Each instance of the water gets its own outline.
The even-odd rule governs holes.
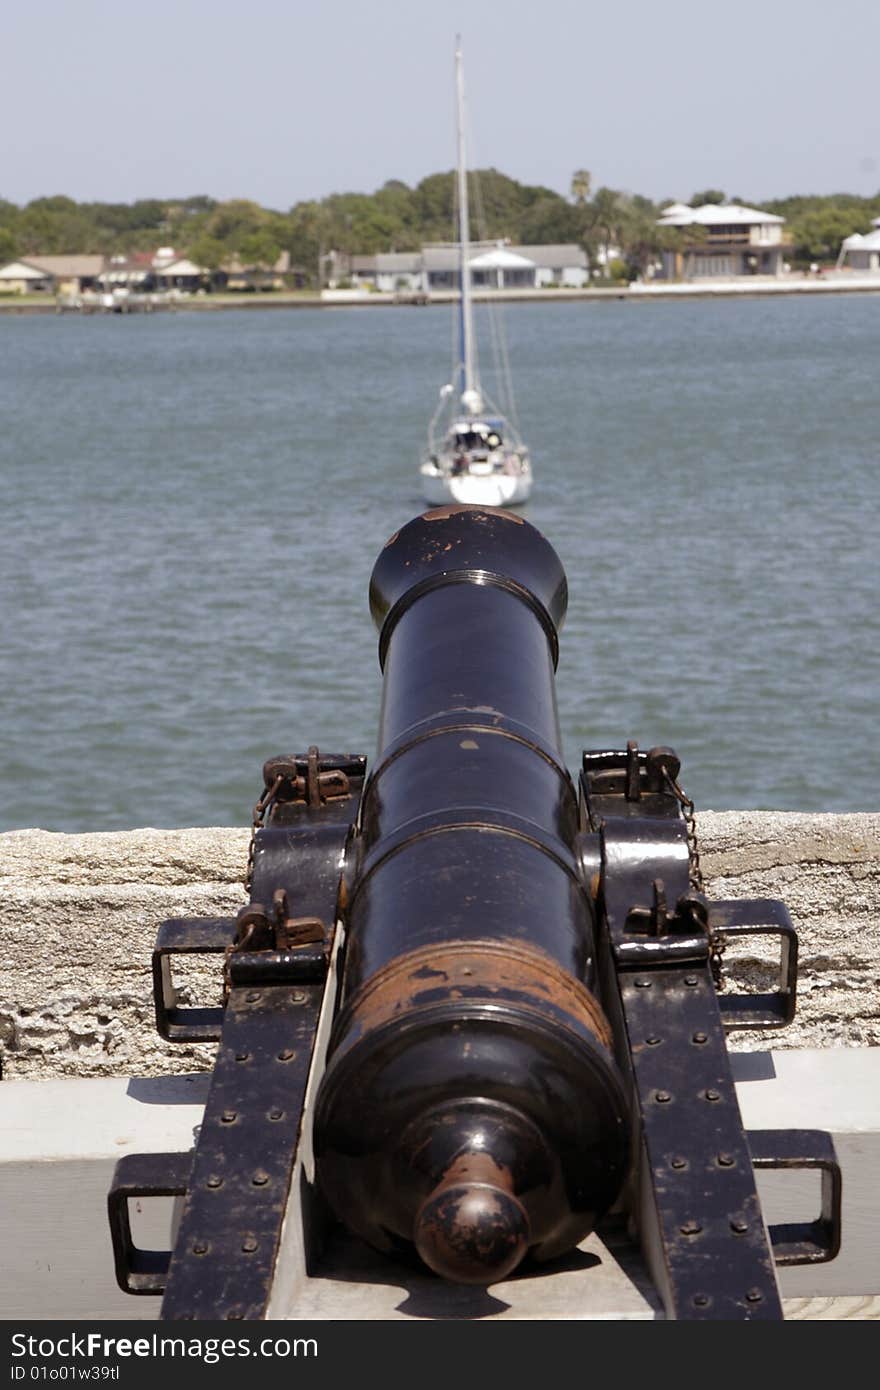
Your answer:
[[[319,743],[325,750],[374,752],[380,683],[366,588],[374,559],[389,534],[422,508],[415,462],[449,359],[450,309],[245,312],[145,316],[4,318],[0,323],[0,575],[6,617],[0,660],[0,826],[73,830],[246,823],[266,756]],[[536,491],[524,514],[553,541],[568,572],[571,598],[558,675],[561,727],[572,770],[583,747],[671,744],[683,759],[682,780],[699,807],[854,810],[878,807],[875,713],[880,645],[876,545],[880,424],[877,378],[880,297],[841,297],[732,302],[509,305],[506,322],[521,422],[535,459]]]

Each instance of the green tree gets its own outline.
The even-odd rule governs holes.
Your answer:
[[[242,238],[238,247],[238,253],[243,264],[247,266],[271,269],[278,259],[281,249],[277,242],[273,239],[270,231],[265,229],[260,231],[251,233]]]
[[[557,196],[538,200],[524,211],[516,222],[516,240],[524,244],[561,244],[579,241],[583,223],[582,210]]]
[[[586,207],[590,237],[590,243],[595,255],[601,248],[607,260],[608,249],[615,245],[621,245],[623,238],[621,229],[626,213],[624,198],[618,191],[603,186],[599,188],[591,201]]]
[[[218,269],[227,257],[227,249],[220,240],[203,234],[190,243],[187,249],[188,256],[194,263],[207,270],[212,271]]]
[[[319,289],[324,283],[323,265],[326,254],[333,249],[330,238],[331,220],[327,211],[321,203],[313,201],[296,205],[286,217],[287,231],[283,246],[289,250],[293,264],[308,270],[310,279]]]
[[[788,229],[791,237],[793,259],[798,262],[827,261],[836,259],[843,239],[857,232],[871,231],[870,221],[856,211],[832,206],[804,213],[792,220]]]
[[[690,207],[695,207],[702,206],[706,204],[723,205],[727,200],[726,195],[723,191],[711,188],[693,194],[690,203]]]
[[[393,178],[372,194],[346,192],[298,204],[284,214],[241,198],[220,203],[204,194],[171,199],[140,199],[130,203],[76,202],[65,195],[37,198],[23,208],[0,198],[1,252],[6,259],[51,253],[98,252],[108,255],[153,250],[160,244],[172,244],[201,263],[233,257],[249,246],[264,262],[275,248],[289,250],[293,264],[309,269],[317,284],[319,261],[332,249],[348,254],[417,248],[424,242],[455,238],[456,175],[451,171],[429,175],[414,187]],[[588,169],[573,172],[569,198],[541,186],[522,184],[496,169],[481,170],[472,183],[473,234],[522,242],[580,242],[593,266],[601,246],[621,247],[629,273],[649,263],[657,209],[649,199],[608,188],[594,190]],[[836,259],[841,240],[854,232],[866,232],[880,215],[880,193],[870,198],[840,192],[829,196],[795,195],[757,205],[786,219],[796,261]],[[695,193],[693,203],[725,201],[721,190],[710,189]],[[689,227],[679,237],[681,246],[698,244],[698,229]],[[671,229],[658,229],[657,245],[666,237],[674,235]],[[207,255],[196,253],[207,238]]]
[[[16,239],[13,233],[8,227],[0,225],[0,265],[3,265],[15,259],[17,255],[17,244]]]
[[[420,245],[418,210],[415,192],[400,180],[389,180],[373,196],[380,214],[392,227],[393,247],[388,249],[402,250],[415,249]]]
[[[18,207],[14,204],[4,199],[0,199],[0,235],[4,249],[2,255],[3,262],[13,259],[18,253],[18,236],[17,231],[20,215]]]
[[[269,215],[261,206],[249,200],[236,199],[221,203],[209,214],[204,231],[210,236],[222,242],[231,250],[237,250],[242,238],[250,234],[261,231],[266,225]]]
[[[683,229],[659,226],[655,217],[648,218],[643,212],[637,212],[626,231],[624,255],[628,279],[634,279],[646,276],[651,267],[659,261],[663,252],[685,252],[686,246],[705,239],[705,229],[701,227]]]
[[[89,218],[75,201],[64,195],[34,199],[23,210],[18,220],[18,239],[21,250],[27,254],[47,254],[89,252],[95,249],[95,229]]]
[[[455,203],[455,173],[451,171],[432,175],[422,180],[416,187],[415,192],[418,220],[427,240],[449,239],[452,232]]]

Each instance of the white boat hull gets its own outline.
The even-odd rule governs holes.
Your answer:
[[[463,474],[455,476],[447,474],[428,474],[422,471],[423,494],[428,502],[439,505],[450,501],[486,507],[508,507],[518,505],[527,501],[530,495],[532,482],[530,473],[517,476],[498,474],[482,476]]]

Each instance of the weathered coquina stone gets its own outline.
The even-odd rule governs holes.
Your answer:
[[[234,828],[65,834],[28,829],[0,834],[0,1039],[5,1075],[10,1078],[165,1074],[210,1067],[214,1047],[164,1044],[155,1032],[149,959],[159,921],[171,916],[232,916],[246,899],[242,884],[250,831]],[[774,1034],[732,1034],[733,1047],[868,1046],[880,1044],[880,814],[825,815],[772,812],[701,812],[697,821],[709,898],[778,897],[786,901],[801,941],[798,1018],[788,1029]],[[729,949],[727,971],[731,979],[755,983],[767,977],[772,951],[737,948]],[[219,997],[220,959],[210,956],[192,978],[200,1000]]]

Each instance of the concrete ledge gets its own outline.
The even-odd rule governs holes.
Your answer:
[[[145,1076],[202,1070],[211,1065],[212,1046],[168,1046],[156,1036],[153,1019],[150,956],[158,924],[165,916],[233,915],[245,900],[242,882],[250,831],[238,827],[68,835],[31,829],[0,834],[0,1044],[6,1078]],[[771,812],[703,812],[697,819],[709,897],[779,897],[786,901],[800,937],[801,964],[798,1019],[789,1029],[771,1036],[773,1047],[867,1047],[880,1043],[880,814],[817,815]],[[770,967],[756,955],[730,961],[730,977],[753,980]],[[769,1035],[732,1034],[733,1048],[768,1047]],[[215,961],[208,961],[206,988],[216,990],[219,973]]]

